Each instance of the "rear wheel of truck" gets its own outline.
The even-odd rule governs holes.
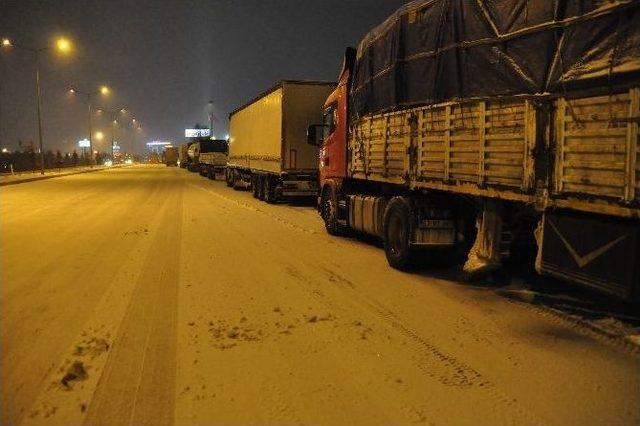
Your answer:
[[[264,201],[271,204],[275,202],[276,200],[275,193],[275,189],[271,179],[270,180],[269,176],[265,176],[263,180],[263,187]]]
[[[257,199],[258,198],[259,188],[257,177],[257,175],[252,175],[251,179],[252,193],[253,197]]]
[[[320,205],[320,213],[325,225],[326,230],[330,235],[339,236],[346,234],[346,227],[339,223],[337,217],[337,198],[332,188],[328,187],[323,192]]]
[[[260,175],[259,175],[257,176],[256,177],[257,197],[260,200],[264,200],[264,177]]]
[[[207,178],[212,180],[215,179],[215,174],[212,169],[211,167],[207,167]]]
[[[232,179],[232,169],[226,169],[225,174],[225,179],[227,187],[231,187],[233,186]]]
[[[385,210],[383,235],[385,252],[388,263],[395,269],[403,270],[407,270],[411,269],[414,263],[415,255],[415,250],[411,247],[412,223],[411,209],[406,199],[402,197],[394,197],[390,201]]]
[[[241,189],[240,185],[242,181],[241,173],[236,170],[232,170],[232,186],[234,190],[239,190]]]

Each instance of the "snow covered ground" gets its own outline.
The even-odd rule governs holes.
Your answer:
[[[40,170],[32,171],[27,171],[11,173],[4,173],[0,174],[0,186],[1,186],[19,183],[23,183],[55,177],[60,177],[75,174],[100,170],[106,167],[101,165],[97,165],[95,166],[86,166],[68,167],[56,169],[46,169],[44,175],[40,173]]]
[[[368,241],[327,236],[313,206],[270,205],[184,170],[159,166],[143,166],[70,176],[0,188],[1,264],[1,424],[156,424],[367,424],[638,424],[640,420],[640,364],[635,349],[600,336],[570,317],[581,313],[538,303],[528,290],[499,291],[492,287],[471,286],[431,275],[427,270],[410,275],[388,268],[383,251]]]

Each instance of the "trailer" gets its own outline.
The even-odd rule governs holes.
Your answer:
[[[200,170],[200,175],[215,180],[216,176],[225,172],[228,158],[228,141],[221,139],[217,139],[208,141],[200,146],[199,162]]]
[[[176,147],[171,146],[167,146],[164,151],[163,156],[166,166],[177,166],[178,164],[178,159],[179,155],[178,148]]]
[[[319,147],[320,193],[317,206],[329,234],[340,235],[350,229],[382,238],[389,265],[405,271],[415,265],[418,250],[463,251],[468,255],[464,268],[471,273],[492,271],[529,242],[533,244],[537,271],[629,300],[640,301],[640,140],[637,132],[640,119],[640,25],[640,2],[622,0],[604,3],[575,0],[564,2],[530,0],[524,8],[486,1],[456,2],[425,0],[410,2],[366,36],[357,49],[347,49],[338,85],[324,103],[323,123],[308,127],[308,142]],[[456,32],[448,32],[451,25],[462,25]]]
[[[182,144],[181,144],[179,148],[179,156],[178,165],[182,168],[187,168],[189,161],[188,151],[189,147],[193,142],[187,142]]]
[[[325,99],[335,87],[335,83],[329,82],[287,80],[279,83],[250,102],[233,111],[229,116],[230,124],[229,157],[226,173],[226,180],[228,185],[237,189],[244,188],[252,188],[254,197],[269,202],[292,197],[317,197],[317,162],[318,148],[307,144],[304,136],[307,126],[319,120],[322,116],[321,109]]]
[[[200,170],[199,160],[200,152],[200,146],[201,142],[193,142],[188,145],[187,152],[186,169],[191,172],[199,172]]]

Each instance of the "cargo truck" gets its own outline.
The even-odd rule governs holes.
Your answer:
[[[188,151],[189,147],[193,142],[188,142],[181,144],[179,150],[179,166],[182,168],[187,168],[189,161]]]
[[[164,161],[167,167],[168,166],[177,166],[178,164],[178,155],[179,157],[178,149],[177,147],[169,146],[167,146],[164,151]]]
[[[450,251],[463,247],[468,257],[463,269],[471,274],[493,270],[519,247],[532,247],[537,272],[577,283],[629,300],[640,300],[640,151],[638,125],[640,118],[640,2],[619,0],[610,2],[529,0],[475,1],[418,0],[405,5],[363,39],[357,48],[346,51],[338,86],[324,102],[323,123],[308,128],[308,143],[320,146],[318,210],[330,234],[339,235],[350,229],[382,238],[388,264],[402,270],[438,256],[415,256],[419,249]]]
[[[200,150],[200,142],[194,142],[189,145],[187,151],[187,158],[186,167],[188,171],[193,172],[199,172],[200,170],[199,162]]]
[[[221,174],[225,172],[228,158],[228,142],[223,139],[215,139],[208,142],[201,146],[199,157],[200,175],[208,177],[210,179],[215,179],[217,175]],[[204,147],[205,151],[201,151]]]
[[[281,82],[245,105],[232,112],[229,117],[230,123],[229,156],[226,173],[227,185],[236,188],[252,188],[254,197],[269,202],[290,197],[317,197],[317,162],[318,148],[306,143],[305,134],[307,126],[321,119],[322,106],[327,96],[335,87],[335,83],[312,81],[288,81]]]

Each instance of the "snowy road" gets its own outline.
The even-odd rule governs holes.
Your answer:
[[[579,331],[570,323],[487,290],[419,274],[404,274],[387,267],[383,251],[368,242],[327,236],[312,206],[270,205],[184,170],[160,166],[110,170],[0,188],[1,216],[1,264],[2,424],[196,425],[201,424],[577,424],[640,424],[640,368],[637,356]]]

